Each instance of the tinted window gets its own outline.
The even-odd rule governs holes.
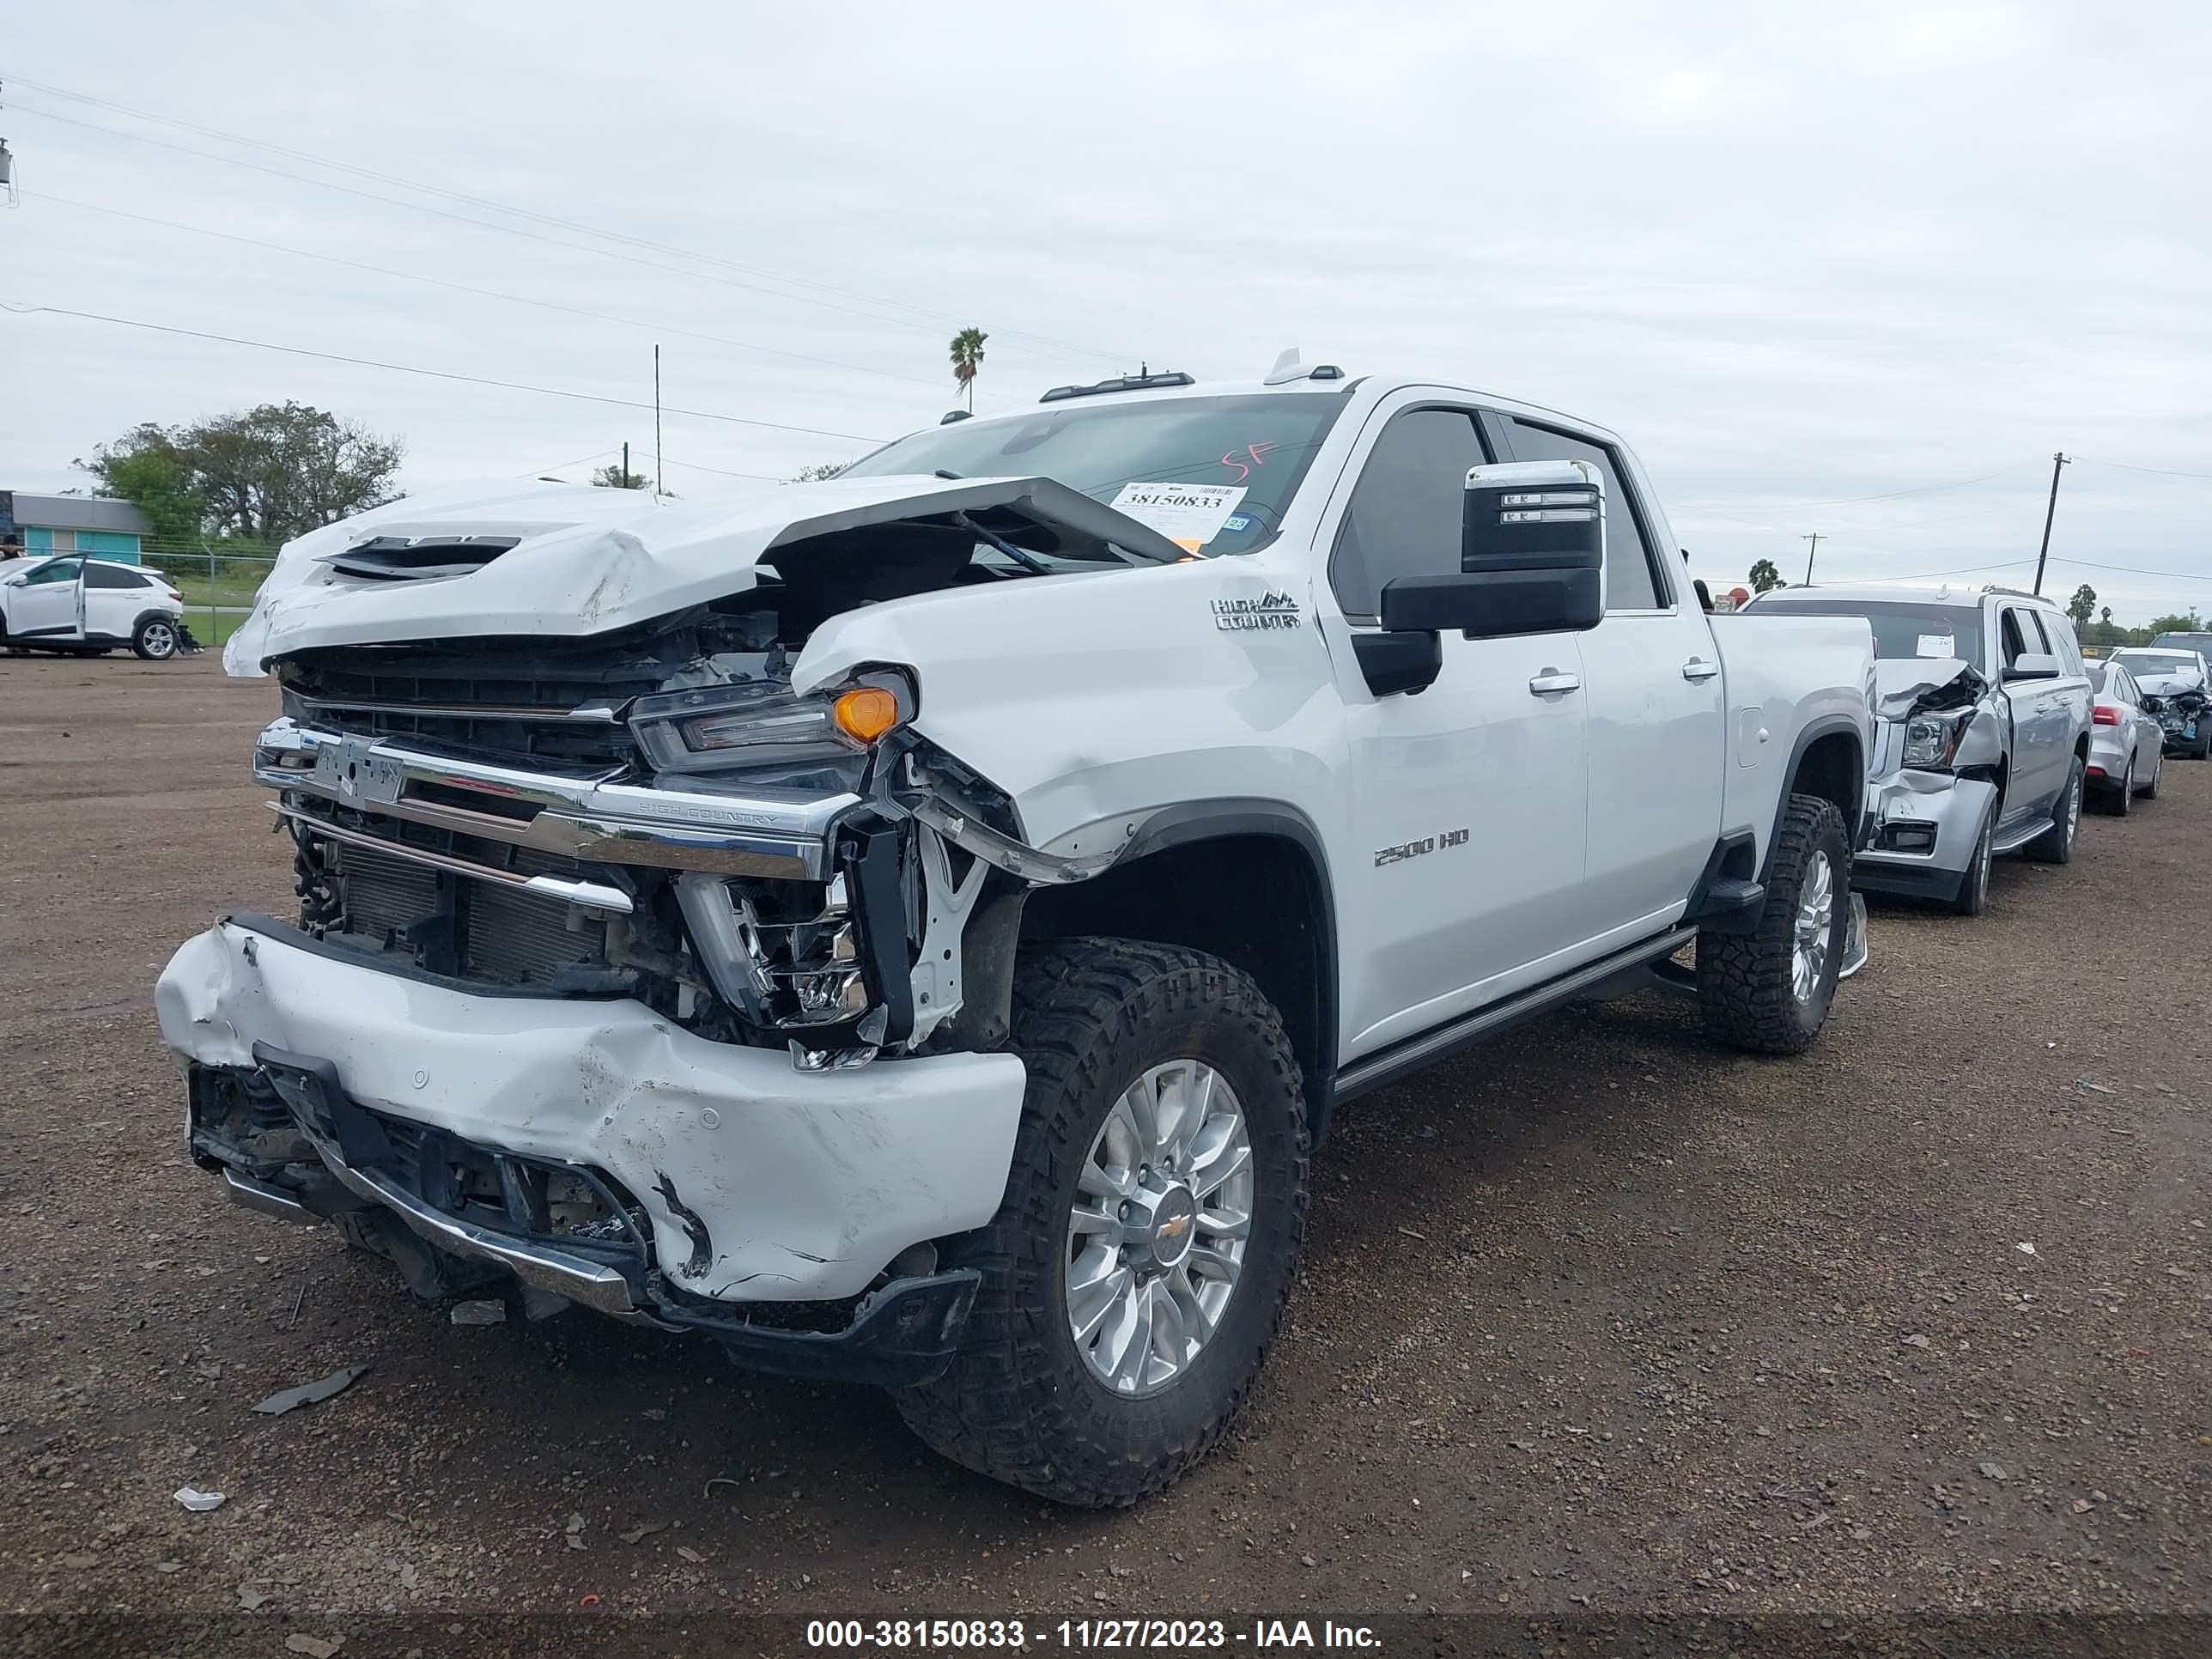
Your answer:
[[[2040,635],[2031,635],[2024,623],[2022,612],[2014,607],[2006,607],[2001,614],[2001,639],[2002,648],[2002,667],[2008,670],[2014,666],[2021,655],[2041,649]]]
[[[1340,602],[1348,616],[1371,617],[1378,613],[1381,586],[1398,576],[1446,574],[1460,571],[1466,473],[1487,460],[1474,417],[1466,411],[1428,408],[1401,413],[1390,421],[1363,466],[1332,556],[1329,574]]]
[[[55,560],[40,568],[26,579],[26,586],[73,582],[78,575],[79,561],[71,558]]]
[[[1606,605],[1610,610],[1655,608],[1663,603],[1656,582],[1650,546],[1611,451],[1596,442],[1513,418],[1505,422],[1515,461],[1576,459],[1595,464],[1602,474],[1606,507]]]
[[[1881,659],[1954,657],[1978,667],[1984,661],[1980,611],[1973,606],[1941,606],[1893,602],[1808,599],[1801,602],[1774,593],[1755,600],[1746,613],[1865,617],[1872,627],[1876,656]]]
[[[2093,691],[2100,695],[2109,694],[2115,696],[2122,696],[2120,687],[2122,678],[2118,671],[2103,663],[2091,662],[2086,665],[2085,672]]]
[[[1077,400],[1028,415],[956,423],[908,435],[849,465],[839,477],[930,474],[944,470],[964,477],[1048,477],[1109,505],[1126,485],[1144,483],[1218,485],[1244,490],[1225,524],[1204,546],[1210,554],[1251,551],[1278,534],[1282,514],[1345,404],[1340,394],[1288,392],[1230,397]]]
[[[144,579],[134,573],[110,565],[95,562],[88,563],[84,566],[86,584],[88,587],[113,589],[142,588],[149,585]]]

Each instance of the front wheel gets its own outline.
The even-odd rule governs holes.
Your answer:
[[[2085,763],[2078,754],[2071,762],[2067,785],[2054,811],[2050,827],[2027,846],[2027,854],[2034,860],[2056,865],[2070,863],[2077,841],[2086,783]]]
[[[1758,1054],[1795,1054],[1810,1047],[1827,1017],[1846,952],[1851,854],[1842,817],[1833,804],[1812,795],[1790,796],[1769,862],[1764,907],[1755,932],[1742,935],[1702,933],[1696,945],[1697,988],[1705,1029],[1715,1039]]]
[[[167,660],[176,655],[179,647],[176,625],[167,617],[155,616],[144,618],[137,625],[132,640],[132,649],[141,659],[157,661]]]
[[[1955,914],[1969,916],[1981,915],[1986,908],[1993,860],[1993,839],[2000,805],[1993,800],[1984,817],[1968,867],[1950,904]]]
[[[1213,1447],[1242,1404],[1273,1338],[1295,1273],[1305,1220],[1307,1140],[1301,1075],[1279,1013],[1248,976],[1213,957],[1182,948],[1095,937],[1044,945],[1018,974],[1011,1047],[1028,1066],[1027,1089],[1006,1197],[993,1221],[944,1251],[945,1266],[976,1267],[983,1275],[961,1348],[944,1376],[895,1395],[908,1426],[951,1461],[1050,1499],[1085,1507],[1121,1506],[1170,1485]]]

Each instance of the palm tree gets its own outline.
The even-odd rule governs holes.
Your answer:
[[[1762,557],[1751,566],[1748,574],[1748,580],[1756,592],[1764,593],[1783,585],[1778,569],[1771,560]]]
[[[983,345],[988,336],[979,329],[970,326],[957,332],[951,340],[950,351],[956,386],[966,392],[969,410],[973,406],[973,385],[984,355]]]

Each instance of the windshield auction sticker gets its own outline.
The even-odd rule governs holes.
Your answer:
[[[1127,483],[1110,504],[1114,508],[1148,526],[1194,553],[1219,533],[1248,491],[1243,485],[1188,484],[1157,482]]]

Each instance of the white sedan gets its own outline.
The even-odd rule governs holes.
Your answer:
[[[0,646],[96,654],[127,646],[145,660],[164,660],[197,647],[182,619],[183,595],[156,572],[115,562],[71,556],[47,556],[0,562]]]

